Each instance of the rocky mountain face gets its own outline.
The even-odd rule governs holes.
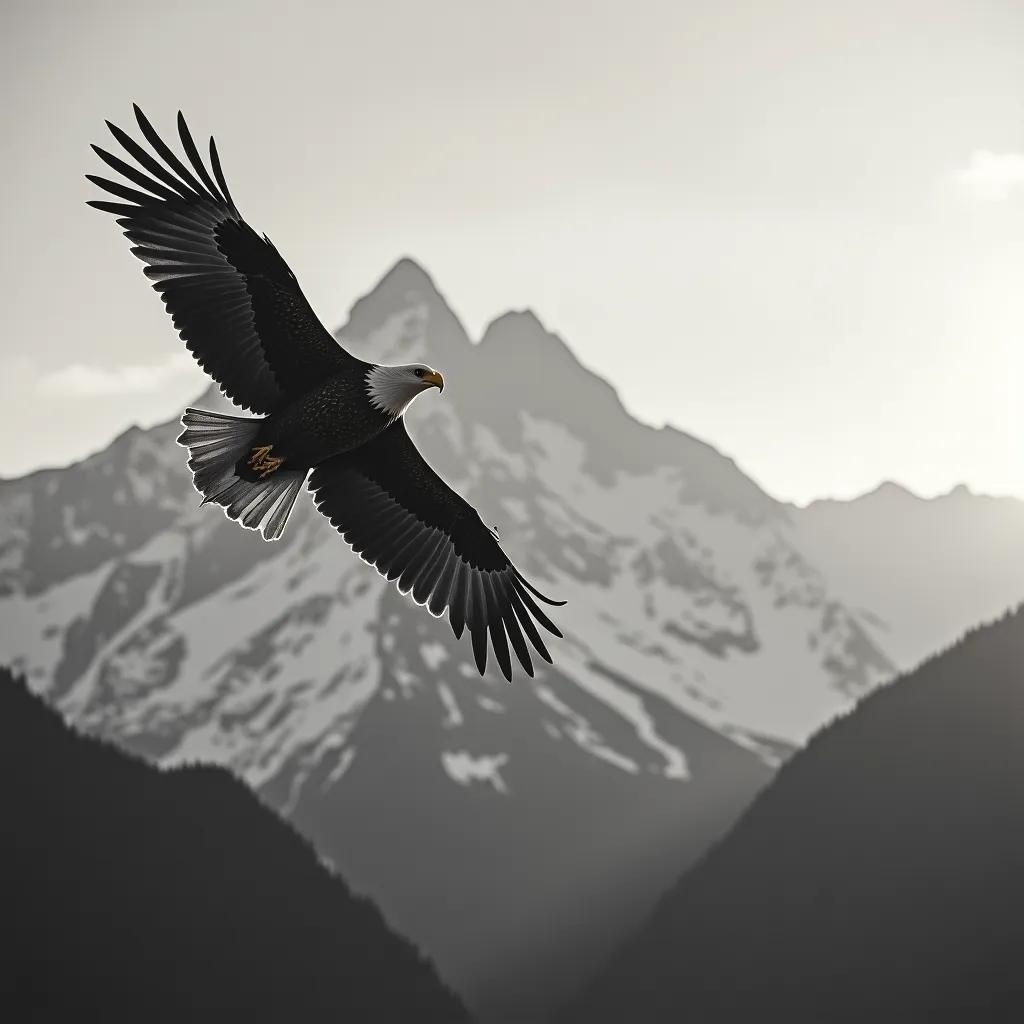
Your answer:
[[[167,765],[200,759],[230,766],[295,824],[357,889],[373,897],[394,926],[417,942],[485,1020],[532,1021],[571,991],[646,914],[660,893],[731,824],[788,754],[819,726],[892,674],[896,663],[871,608],[854,610],[806,546],[802,514],[774,501],[716,449],[672,428],[651,429],[628,416],[613,390],[528,312],[505,314],[474,344],[421,268],[404,259],[354,309],[339,338],[362,358],[386,362],[428,361],[446,374],[445,394],[423,396],[409,412],[410,431],[427,458],[501,533],[503,547],[545,592],[569,600],[556,616],[566,638],[551,644],[555,665],[508,685],[495,673],[479,679],[467,644],[376,577],[303,499],[282,541],[270,545],[197,503],[173,425],[123,433],[108,449],[74,466],[0,483],[0,653],[80,726]]]
[[[1019,610],[982,629],[861,702],[854,712],[824,730],[786,764],[725,840],[669,892],[647,922],[560,1020],[567,1024],[617,1024],[623,1020],[733,1024],[764,1018],[800,1023],[1017,1021],[1024,995],[1019,953],[1024,946],[1024,755],[1024,611]]]

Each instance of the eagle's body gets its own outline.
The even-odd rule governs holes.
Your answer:
[[[366,365],[364,370],[352,368],[335,375],[266,418],[263,422],[256,439],[257,445],[272,445],[275,455],[284,458],[289,466],[311,468],[335,455],[350,451],[369,442],[391,424],[392,416],[366,402],[367,387],[366,378],[372,367]]]
[[[124,202],[94,201],[89,204],[115,214],[194,357],[234,403],[259,415],[247,418],[187,409],[179,442],[188,449],[194,483],[206,502],[219,504],[229,517],[273,540],[281,536],[306,477],[317,505],[357,553],[437,617],[447,612],[456,637],[469,630],[478,669],[484,672],[489,641],[505,677],[511,678],[510,646],[528,673],[534,673],[527,640],[544,659],[551,660],[535,624],[561,636],[534,599],[552,604],[515,569],[475,510],[440,479],[419,454],[406,430],[403,415],[410,402],[429,387],[444,388],[442,375],[427,365],[389,366],[364,362],[343,349],[317,319],[286,263],[266,236],[260,237],[241,217],[228,191],[215,145],[210,139],[211,178],[180,113],[177,124],[188,167],[162,140],[136,106],[136,120],[157,158],[108,121],[112,134],[147,173],[94,146],[100,158],[144,191],[92,175],[88,178]]]

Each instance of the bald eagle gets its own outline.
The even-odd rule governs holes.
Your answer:
[[[108,121],[110,131],[138,167],[94,145],[92,150],[132,186],[93,175],[86,177],[119,201],[91,200],[89,205],[115,215],[193,357],[236,405],[258,416],[245,418],[188,408],[178,442],[188,450],[188,464],[204,503],[219,504],[227,516],[271,541],[281,536],[306,477],[316,506],[361,557],[437,618],[447,613],[456,638],[468,629],[478,671],[485,673],[489,643],[506,680],[512,678],[509,644],[528,675],[534,671],[527,640],[543,659],[552,662],[536,624],[558,637],[562,635],[537,604],[564,605],[542,595],[513,565],[475,509],[449,487],[424,460],[407,432],[403,413],[424,390],[444,388],[442,373],[427,364],[377,365],[363,361],[342,348],[314,314],[290,268],[266,235],[260,237],[241,217],[228,189],[213,138],[209,145],[210,170],[206,167],[180,111],[177,126],[187,165],[161,138],[137,105],[137,123],[152,153]]]

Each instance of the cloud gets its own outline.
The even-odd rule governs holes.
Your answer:
[[[967,166],[954,175],[955,181],[974,198],[985,201],[1002,201],[1007,199],[1013,190],[1024,188],[1024,153],[997,153],[987,150],[978,150],[973,153]]]
[[[179,352],[160,363],[149,365],[129,365],[113,367],[100,367],[81,364],[73,364],[39,378],[38,388],[41,393],[51,396],[80,398],[155,393],[173,379],[197,373],[196,365],[187,353]]]

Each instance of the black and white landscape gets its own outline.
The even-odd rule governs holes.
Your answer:
[[[626,413],[611,384],[592,373],[528,311],[505,314],[472,341],[422,268],[405,258],[354,309],[339,335],[356,355],[380,361],[430,360],[449,381],[443,397],[418,402],[409,427],[428,459],[499,529],[505,549],[546,591],[569,600],[558,619],[567,636],[550,647],[556,664],[507,685],[495,672],[478,679],[467,647],[380,581],[305,502],[281,542],[270,545],[197,503],[172,424],[122,433],[108,448],[77,464],[0,483],[0,656],[77,727],[166,767],[199,761],[227,766],[305,835],[354,890],[373,899],[391,926],[419,946],[483,1021],[536,1021],[573,997],[678,879],[724,835],[786,760],[826,723],[969,628],[1024,599],[1024,504],[957,491],[926,501],[892,484],[854,501],[795,507],[775,500],[713,446],[672,428],[651,429]]]

